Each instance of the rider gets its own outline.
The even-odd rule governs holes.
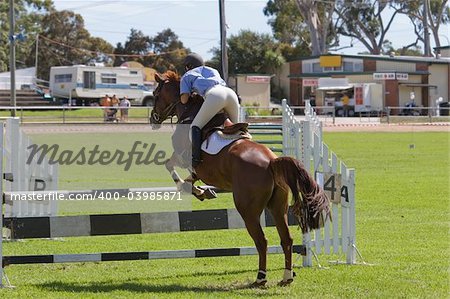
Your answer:
[[[198,113],[195,117],[191,125],[192,157],[192,166],[195,167],[201,162],[201,129],[219,112],[223,109],[228,115],[231,121],[235,124],[238,120],[239,112],[239,106],[238,97],[233,90],[226,86],[226,82],[222,79],[218,71],[215,69],[204,65],[204,62],[201,56],[195,53],[188,54],[184,61],[184,65],[186,73],[181,78],[180,84],[181,104],[187,104],[190,94],[194,92],[204,97],[204,102]]]

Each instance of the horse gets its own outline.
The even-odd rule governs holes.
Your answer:
[[[303,233],[322,227],[327,218],[331,219],[329,199],[305,168],[301,162],[291,157],[278,157],[268,148],[249,139],[238,139],[213,156],[202,151],[202,161],[195,169],[195,176],[193,182],[198,179],[207,184],[232,193],[235,206],[243,220],[247,230],[254,242],[259,256],[259,266],[256,279],[251,286],[258,287],[263,286],[267,283],[266,274],[267,252],[268,243],[260,223],[260,217],[265,208],[271,212],[281,243],[285,258],[283,279],[278,284],[287,285],[293,282],[292,258],[293,240],[288,227],[289,191],[292,193],[293,201],[292,211],[298,220]],[[162,122],[170,117],[177,116],[178,123],[187,123],[191,122],[201,103],[197,95],[190,99],[187,104],[180,104],[180,77],[175,73],[170,71],[163,74],[156,74],[155,78],[158,85],[154,92],[154,107],[151,113],[150,122],[157,128]],[[166,166],[177,184],[181,183],[180,178],[176,176],[173,167],[177,163],[169,160]],[[185,136],[185,147],[190,147],[189,132]]]

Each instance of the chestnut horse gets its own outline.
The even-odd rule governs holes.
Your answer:
[[[259,269],[254,286],[262,286],[267,282],[266,276],[267,241],[260,223],[260,217],[265,207],[270,210],[278,232],[285,257],[285,269],[283,278],[280,284],[285,285],[293,282],[292,259],[293,240],[288,227],[288,201],[289,189],[293,195],[293,204],[292,211],[299,221],[301,229],[305,232],[322,227],[325,221],[330,215],[329,200],[323,191],[309,174],[300,161],[290,157],[278,157],[269,149],[265,146],[248,139],[240,139],[222,149],[217,155],[212,155],[202,152],[202,162],[195,169],[196,177],[205,183],[223,190],[232,192],[235,206],[245,223],[247,230],[254,242],[259,255]],[[185,106],[180,103],[180,79],[178,75],[172,72],[167,72],[163,75],[155,74],[158,85],[154,92],[155,102],[150,121],[154,125],[160,124],[169,117],[176,115],[179,121],[186,122],[186,111],[193,110],[195,114],[199,110],[189,106],[199,102],[194,98],[189,100]],[[174,178],[173,164],[168,168]],[[186,139],[185,147],[190,147],[189,138]],[[189,132],[183,135],[188,136]]]

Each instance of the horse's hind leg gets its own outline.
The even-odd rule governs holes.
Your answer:
[[[279,284],[284,286],[293,282],[292,259],[292,255],[293,239],[290,233],[288,225],[288,195],[287,191],[277,187],[274,191],[272,198],[269,202],[268,207],[272,215],[281,241],[281,245],[284,253],[285,259],[285,269],[282,281]]]
[[[259,268],[256,281],[253,284],[253,286],[264,286],[267,281],[266,276],[267,254],[267,240],[264,234],[262,227],[261,227],[259,215],[242,215],[248,232],[252,238],[254,242],[258,252],[259,258]]]

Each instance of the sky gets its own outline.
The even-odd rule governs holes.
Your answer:
[[[119,42],[124,43],[129,35],[131,27],[138,30],[151,37],[165,29],[169,28],[177,34],[181,42],[192,51],[201,54],[205,60],[212,58],[211,48],[220,46],[219,1],[215,0],[163,1],[143,0],[52,0],[58,10],[71,10],[83,16],[87,30],[94,36],[103,38],[114,46]],[[262,11],[268,0],[225,0],[225,14],[227,26],[227,36],[236,35],[242,30],[249,30],[260,33],[272,33],[271,28],[267,23],[268,19]],[[394,49],[415,41],[415,35],[407,17],[401,17],[392,26],[386,38],[393,42]],[[359,41],[353,41],[353,47],[337,51],[339,53],[356,54],[367,50]],[[441,28],[440,36],[442,45],[449,45],[450,33],[450,25]],[[349,46],[351,42],[349,38],[341,38],[341,47]],[[434,43],[431,37],[431,46],[434,47]]]

